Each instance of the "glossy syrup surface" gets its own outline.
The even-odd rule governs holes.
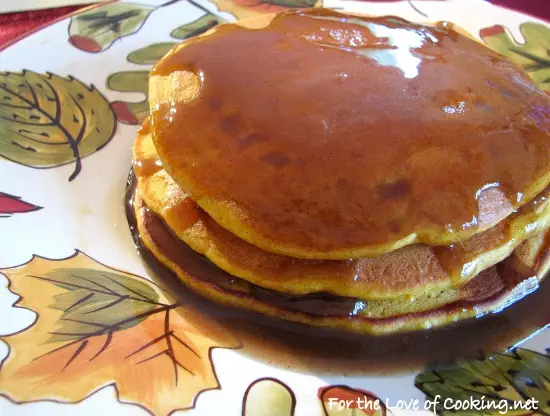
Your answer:
[[[496,223],[544,187],[544,182],[528,196],[531,185],[547,173],[550,163],[550,113],[548,97],[530,83],[522,73],[500,55],[447,27],[424,27],[393,17],[370,18],[353,17],[322,9],[281,13],[265,29],[253,30],[234,25],[222,25],[211,34],[191,41],[156,65],[152,75],[168,75],[178,70],[191,71],[200,78],[200,86],[193,100],[160,103],[152,114],[154,136],[162,161],[176,181],[200,203],[203,196],[235,206],[248,226],[268,239],[306,249],[327,250],[383,244],[417,232],[431,244],[442,242],[448,236]]]

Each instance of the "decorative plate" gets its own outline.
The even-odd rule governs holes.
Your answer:
[[[339,345],[330,346],[331,354],[321,355],[319,344],[333,342],[326,338],[312,338],[295,353],[291,334],[263,328],[264,347],[252,340],[257,328],[228,324],[205,315],[195,304],[175,301],[166,285],[146,268],[135,248],[126,219],[123,198],[131,161],[131,147],[138,125],[147,113],[147,80],[149,68],[173,45],[223,22],[292,7],[321,6],[318,0],[133,0],[97,5],[48,26],[8,46],[0,55],[0,355],[0,413],[14,415],[167,415],[180,411],[201,415],[289,416],[294,415],[397,415],[411,411],[467,414],[550,413],[550,333],[542,329],[521,342],[511,336],[503,339],[517,344],[490,350],[484,328],[463,332],[459,339],[443,330],[427,344],[425,334],[405,335],[386,352],[383,340],[370,340],[350,357],[338,357]],[[416,21],[452,21],[525,69],[542,88],[550,92],[550,27],[543,21],[478,0],[359,2],[343,0],[325,0],[323,6],[375,15],[392,14]],[[528,324],[545,327],[550,311],[522,306],[524,317],[516,326],[504,313],[490,333]],[[543,305],[541,290],[525,300],[524,305]],[[475,410],[475,399],[493,407]],[[436,364],[450,347],[446,364]],[[456,343],[469,345],[464,351],[451,346]]]

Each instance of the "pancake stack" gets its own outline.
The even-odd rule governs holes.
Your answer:
[[[150,77],[150,119],[143,124],[134,143],[134,171],[137,185],[133,200],[138,232],[144,246],[192,290],[223,304],[249,309],[269,316],[311,325],[375,334],[430,328],[500,310],[536,289],[550,264],[546,234],[550,223],[550,98],[507,60],[447,25],[422,26],[394,17],[371,18],[345,15],[324,9],[292,11],[221,26],[174,48],[157,64]]]

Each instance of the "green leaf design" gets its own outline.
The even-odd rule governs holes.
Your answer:
[[[112,103],[113,110],[115,111],[117,118],[120,122],[133,125],[138,124],[147,117],[149,110],[147,97],[148,91],[148,83],[149,71],[125,71],[110,75],[107,81],[108,88],[120,92],[136,92],[144,94],[145,98],[141,101],[137,102],[131,102],[117,101]]]
[[[440,396],[436,410],[438,414],[447,415],[469,415],[473,414],[486,415],[500,415],[499,410],[507,410],[506,414],[516,415],[531,414],[533,412],[513,407],[520,403],[526,404],[528,400],[536,399],[538,403],[537,414],[550,414],[550,356],[532,351],[520,348],[504,353],[494,353],[475,360],[460,362],[454,365],[440,366],[426,371],[416,376],[415,385],[430,398]],[[485,404],[492,403],[494,407],[475,412],[470,409],[453,411],[444,405],[446,399],[449,404],[476,400],[483,400]]]
[[[149,111],[147,95],[148,93],[148,81],[149,67],[147,71],[124,71],[113,74],[108,78],[107,83],[108,88],[120,92],[137,92],[145,94],[145,100],[137,102],[116,101],[112,103],[113,110],[115,111],[117,119],[122,123],[135,125],[141,123],[147,116]],[[225,20],[208,12],[206,14],[194,21],[180,26],[172,31],[170,35],[181,40],[202,34]],[[128,61],[140,65],[152,65],[162,58],[176,43],[174,42],[165,42],[161,43],[154,43],[134,51],[127,56]]]
[[[526,71],[533,81],[546,91],[550,91],[550,28],[542,24],[531,22],[527,22],[520,25],[520,30],[525,39],[525,43],[521,44],[512,39],[503,26],[498,25],[480,30],[480,35],[487,45],[498,52],[508,57],[508,59]]]
[[[174,42],[166,42],[162,43],[155,43],[139,49],[132,52],[127,56],[128,61],[140,65],[151,65],[155,63],[163,57],[176,43]]]
[[[26,70],[20,73],[10,72],[0,72],[0,156],[17,163],[36,168],[50,168],[74,162],[76,166],[68,181],[73,180],[81,170],[81,158],[90,155],[107,144],[114,134],[116,122],[113,112],[108,102],[93,85],[88,87],[80,81],[70,76],[65,78],[51,73],[40,74]]]
[[[104,6],[86,11],[77,15],[72,18],[69,27],[69,42],[74,46],[84,51],[94,53],[104,51],[119,39],[137,32],[150,14],[155,8],[151,6],[121,2],[119,3],[111,3]]]
[[[157,294],[150,285],[142,281],[120,273],[79,268],[55,269],[41,276],[33,276],[38,279],[44,280],[66,290],[66,291],[53,297],[53,303],[48,306],[62,312],[60,327],[51,333],[50,342],[71,341],[85,337],[96,331],[108,329],[113,332],[129,328],[139,323],[148,316],[148,313],[166,305],[159,303]]]
[[[173,30],[170,35],[175,38],[183,40],[202,34],[219,24],[226,22],[220,17],[210,13],[207,14],[196,20],[190,23],[181,26]]]

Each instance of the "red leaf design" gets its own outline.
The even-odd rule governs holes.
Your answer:
[[[73,35],[69,37],[69,42],[75,47],[84,51],[93,53],[101,51],[102,46],[93,39],[89,38],[85,36],[77,35]]]
[[[112,108],[116,115],[117,120],[125,124],[135,125],[139,124],[139,121],[135,114],[132,112],[128,106],[128,103],[121,101],[116,101],[111,104],[111,108]]]
[[[493,26],[484,28],[480,30],[480,35],[482,38],[492,36],[498,35],[504,33],[505,33],[505,28],[501,25],[495,25]]]
[[[38,210],[42,208],[38,206],[28,203],[20,199],[19,197],[5,193],[0,192],[0,215],[5,214],[24,213]]]

